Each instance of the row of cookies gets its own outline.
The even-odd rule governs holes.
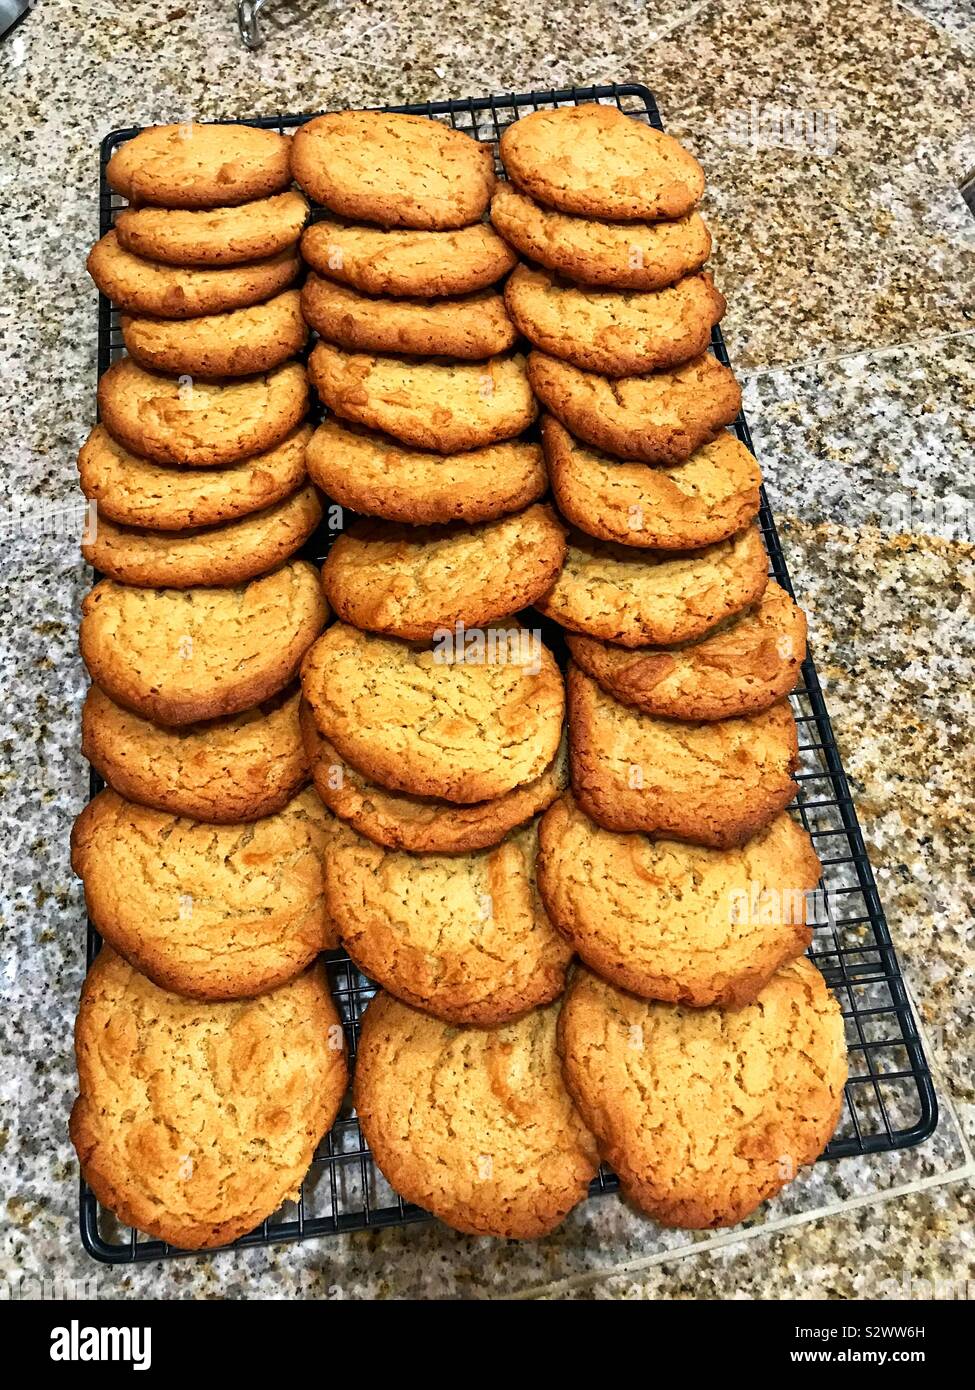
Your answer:
[[[110,182],[131,201],[88,261],[95,283],[123,310],[122,333],[128,352],[100,378],[100,421],[78,459],[82,488],[97,508],[84,556],[105,576],[85,599],[79,641],[92,682],[82,715],[83,751],[108,785],[81,813],[72,835],[72,861],[103,944],[85,983],[76,1028],[79,1093],[69,1125],[85,1177],[101,1202],[125,1222],[171,1243],[195,1248],[223,1243],[255,1227],[297,1191],[319,1142],[334,1120],[348,1085],[343,1029],[318,955],[335,941],[325,906],[321,852],[332,820],[309,783],[296,683],[301,660],[329,617],[316,570],[293,556],[319,524],[322,506],[306,471],[308,388],[298,354],[308,337],[297,292],[286,288],[300,271],[297,243],[309,209],[290,185],[290,140],[245,126],[150,129],[121,147],[108,166]]]

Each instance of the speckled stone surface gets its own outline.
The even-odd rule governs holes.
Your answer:
[[[972,1054],[971,729],[975,352],[970,300],[975,226],[954,186],[971,164],[972,29],[962,4],[869,0],[854,13],[836,3],[563,3],[507,20],[503,6],[298,1],[273,11],[266,47],[252,56],[237,45],[229,2],[186,7],[141,0],[123,8],[49,0],[0,45],[5,102],[0,178],[8,240],[0,401],[8,426],[3,468],[8,501],[0,564],[3,879],[0,1166],[4,1197],[0,1277],[14,1297],[27,1280],[63,1278],[95,1296],[480,1297],[864,1297],[973,1276],[969,1143],[975,1136]],[[83,971],[83,908],[67,859],[67,831],[87,792],[76,724],[85,681],[75,650],[78,606],[88,581],[74,549],[79,528],[74,457],[94,415],[95,297],[82,265],[97,228],[97,141],[112,127],[161,120],[374,104],[611,79],[640,80],[655,88],[669,126],[698,149],[709,171],[708,213],[717,237],[716,273],[731,303],[726,324],[796,588],[809,613],[821,673],[895,939],[936,1068],[945,1111],[935,1139],[907,1152],[816,1165],[742,1231],[700,1236],[660,1232],[613,1197],[585,1204],[549,1241],[526,1245],[461,1238],[435,1224],[133,1269],[95,1267],[82,1252],[76,1229],[77,1169],[64,1129],[74,1084],[69,1035]],[[769,111],[786,106],[819,146],[769,147]]]

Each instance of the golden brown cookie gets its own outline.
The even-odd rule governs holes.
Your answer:
[[[532,261],[579,283],[631,290],[658,290],[700,269],[711,254],[711,236],[697,212],[675,220],[646,223],[610,223],[560,213],[530,199],[510,184],[500,183],[491,203],[491,221],[508,243]]]
[[[769,824],[791,801],[798,791],[792,776],[799,763],[796,722],[786,699],[758,714],[707,723],[689,723],[657,718],[620,703],[571,663],[567,672],[572,786],[581,809],[606,829],[645,833],[720,849],[742,844]]]
[[[176,531],[191,527],[215,525],[257,512],[295,493],[306,479],[305,453],[312,434],[310,426],[297,426],[282,442],[266,452],[221,469],[176,468],[159,465],[132,453],[112,438],[103,425],[96,425],[80,451],[78,462],[81,488],[87,498],[96,502],[99,523],[107,521],[159,531]]]
[[[282,293],[259,305],[184,321],[122,315],[121,328],[128,354],[149,370],[211,378],[249,375],[270,370],[303,350],[309,333],[301,311],[301,295],[296,289]]]
[[[331,499],[356,512],[414,525],[488,521],[522,509],[543,495],[548,483],[542,451],[536,443],[515,441],[448,455],[412,449],[385,435],[345,423],[329,415],[317,429],[308,448],[307,465],[313,479]]]
[[[574,661],[615,698],[650,714],[677,719],[710,721],[763,711],[796,687],[806,650],[806,622],[803,612],[782,588],[770,581],[761,598],[753,605],[721,624],[700,641],[669,647],[621,648],[587,636],[569,634],[567,642]]]
[[[500,152],[507,174],[520,189],[541,202],[563,212],[618,221],[642,221],[686,216],[700,200],[704,189],[704,173],[697,161],[677,140],[610,106],[588,104],[531,113],[506,128],[501,137]]]
[[[741,391],[731,371],[707,353],[671,370],[610,380],[534,350],[528,357],[528,374],[531,386],[540,401],[578,438],[619,458],[668,465],[682,463],[735,419],[741,406]]]
[[[457,1029],[411,1009],[385,993],[379,993],[364,1014],[354,1085],[355,1105],[366,1140],[383,1175],[406,1201],[418,1204],[454,1228],[469,1234],[534,1240],[551,1232],[585,1194],[599,1164],[594,1142],[583,1125],[562,1083],[555,1044],[558,1006],[536,1011],[515,1023],[496,1029]]]
[[[515,252],[486,224],[480,223],[454,231],[427,231],[359,225],[327,216],[304,231],[301,248],[304,258],[318,274],[368,294],[427,298],[468,294],[488,287],[506,275],[518,261]]]
[[[562,676],[538,634],[512,624],[454,636],[428,647],[364,633],[336,622],[309,651],[302,668],[302,686],[319,730],[353,766],[370,779],[392,789],[466,804],[494,799],[538,777],[552,761],[561,739],[564,699]]]
[[[690,549],[715,543],[743,529],[759,513],[761,473],[753,454],[729,432],[723,431],[711,442],[700,447],[682,464],[656,468],[639,462],[628,463],[592,450],[574,438],[554,416],[545,416],[542,428],[545,455],[554,496],[564,517],[593,537],[634,547],[665,549]]]
[[[493,848],[456,855],[412,854],[381,847],[349,830],[324,849],[327,910],[345,949],[358,967],[401,1001],[454,1024],[493,1026],[509,1021],[560,996],[573,950],[549,922],[535,884],[536,829],[534,825],[515,831]]]
[[[221,467],[276,447],[303,420],[308,408],[308,389],[304,366],[296,362],[285,363],[268,373],[238,380],[201,381],[188,376],[174,377],[147,371],[125,356],[114,363],[98,380],[98,404],[103,421],[114,438],[136,454],[158,462],[192,467]]]
[[[495,799],[464,806],[432,798],[391,791],[367,779],[348,764],[318,730],[310,707],[302,700],[300,711],[301,732],[316,788],[328,808],[373,843],[413,853],[458,854],[488,848],[551,804],[568,783],[568,746],[564,737],[553,762],[535,779]]]
[[[699,1007],[717,1004],[736,1006],[752,1001],[776,970],[805,951],[813,936],[806,926],[806,893],[819,882],[820,864],[807,833],[784,812],[741,848],[718,850],[608,831],[587,818],[569,793],[548,809],[539,826],[538,884],[549,916],[589,967],[613,984],[643,997]]]
[[[814,964],[802,958],[785,966],[765,986],[754,1002],[738,1009],[698,1009],[642,1000],[620,991],[587,970],[576,971],[561,1011],[558,1035],[565,1081],[584,1119],[597,1138],[600,1153],[618,1175],[628,1199],[666,1226],[699,1229],[736,1225],[819,1156],[832,1135],[840,1115],[847,1072],[843,1019],[837,1002]]]
[[[309,360],[310,377],[323,402],[340,417],[391,434],[406,444],[447,454],[482,447],[511,438],[528,427],[538,413],[526,373],[524,357],[517,353],[476,363],[347,353],[325,342],[318,342]]]
[[[153,588],[177,588],[239,584],[271,570],[298,551],[315,530],[323,515],[317,491],[310,483],[287,499],[237,520],[212,527],[168,532],[121,526],[100,518],[91,539],[82,544],[83,557],[101,574],[121,583]]]
[[[327,208],[343,217],[385,226],[424,229],[456,229],[479,221],[487,207],[496,182],[491,148],[443,122],[419,116],[375,111],[342,111],[317,117],[300,127],[293,138],[292,174],[304,190]]]
[[[90,252],[86,263],[89,274],[99,290],[118,307],[131,313],[180,320],[237,309],[258,303],[283,290],[294,281],[300,271],[301,261],[296,248],[290,248],[264,260],[222,267],[177,267],[144,259],[123,248],[115,231],[110,231],[97,242]]]
[[[92,685],[82,708],[82,753],[105,781],[126,800],[184,817],[221,824],[252,821],[279,811],[309,780],[309,764],[298,719],[299,692],[293,689],[242,713],[176,729],[158,725],[115,704],[102,690]]]
[[[672,644],[694,640],[758,600],[766,589],[768,560],[759,531],[754,526],[725,541],[692,552],[644,551],[597,541],[578,532],[570,534],[564,566],[552,589],[534,602],[537,609],[567,629],[625,647]]]
[[[172,208],[212,208],[243,203],[285,190],[291,180],[289,157],[291,138],[271,130],[240,124],[202,124],[188,122],[150,127],[124,143],[112,155],[105,170],[109,186],[135,204],[145,203]]]
[[[725,302],[708,273],[687,276],[674,285],[654,291],[620,291],[576,285],[550,271],[521,264],[515,270],[505,286],[505,304],[516,325],[537,348],[586,370],[612,377],[631,376],[678,365],[702,354],[710,342],[711,330],[724,314]]]
[[[315,568],[305,561],[294,561],[263,577],[233,588],[142,589],[103,579],[84,599],[80,632],[80,653],[93,680],[117,703],[162,724],[183,725],[240,712],[271,698],[293,681],[305,652],[320,632],[329,613]]]
[[[257,999],[205,1004],[159,989],[104,945],[85,980],[75,1032],[79,1095],[71,1112],[70,1133],[84,1177],[99,1201],[124,1223],[181,1248],[199,1249],[222,1245],[253,1229],[298,1191],[318,1144],[333,1123],[349,1082],[342,1029],[321,965]]]
[[[462,522],[446,528],[418,528],[373,521],[355,523],[333,545],[321,571],[325,592],[334,611],[342,620],[363,629],[414,640],[430,640],[440,630],[458,625],[477,629],[504,619],[526,607],[551,588],[565,557],[565,533],[552,508],[538,503],[525,511],[472,527]]]
[[[484,359],[509,350],[519,336],[506,311],[504,297],[495,290],[481,290],[468,295],[438,299],[408,298],[390,299],[365,295],[344,285],[310,273],[300,295],[304,317],[323,339],[353,352],[402,353],[423,356],[445,355],[470,360]]]
[[[115,224],[119,242],[125,250],[150,260],[178,266],[233,265],[270,258],[294,246],[301,236],[308,214],[308,203],[298,191],[287,191],[237,206],[197,210],[186,210],[154,207],[126,208],[118,213]]]
[[[78,817],[72,833],[72,868],[83,880],[89,917],[109,944],[156,984],[192,998],[229,999],[253,996],[278,986],[301,972],[321,951],[337,945],[325,902],[322,858],[335,822],[311,787],[296,796],[277,812],[242,826],[195,821],[127,801],[109,788],[98,794]]]

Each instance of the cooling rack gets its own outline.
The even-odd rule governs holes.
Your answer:
[[[849,1054],[849,1075],[840,1123],[822,1158],[827,1159],[907,1148],[928,1138],[937,1125],[937,1102],[811,656],[803,665],[802,682],[791,698],[800,736],[799,794],[792,808],[810,834],[824,869],[808,918],[814,937],[809,952],[841,1002]],[[237,1248],[297,1241],[365,1228],[380,1228],[429,1219],[425,1212],[399,1199],[376,1169],[348,1099],[318,1150],[298,1198],[233,1245]],[[613,104],[630,116],[663,129],[653,93],[633,83],[452,100],[382,108],[445,120],[492,146],[499,175],[498,141],[505,126],[533,111],[594,101]],[[97,1260],[109,1263],[141,1262],[188,1254],[119,1224],[82,1181],[80,1200],[81,1233],[86,1250]],[[328,973],[354,1062],[361,1016],[375,988],[341,951],[327,957]],[[101,146],[100,232],[109,231],[123,202],[109,189],[104,168],[116,147],[139,132],[134,128],[110,132]],[[118,312],[102,297],[99,302],[98,375],[123,351]],[[793,591],[775,525],[763,488],[760,520],[773,578],[792,595]],[[311,119],[310,115],[266,117],[240,122],[288,133]],[[604,1168],[591,1185],[592,1197],[618,1189],[618,1179]],[[316,538],[308,558],[323,559],[332,538],[324,532]],[[726,366],[730,363],[720,329],[714,329],[712,351]],[[741,414],[732,426],[739,439],[752,450],[747,420]],[[98,936],[88,924],[88,960],[98,952]],[[93,796],[103,784],[92,776]]]

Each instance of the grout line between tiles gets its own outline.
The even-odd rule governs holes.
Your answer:
[[[878,358],[890,353],[938,345],[955,339],[975,337],[975,328],[965,328],[946,333],[935,333],[931,335],[873,348],[866,346],[856,348],[846,352],[813,356],[791,363],[771,364],[767,366],[737,368],[737,374],[745,386],[754,379],[780,373],[786,374],[813,368],[823,364],[832,364],[858,357]]]
[[[908,3],[904,0],[894,0],[894,7],[900,9],[925,22],[961,50],[967,53],[975,52],[975,38],[964,33],[952,29],[930,14]]]

